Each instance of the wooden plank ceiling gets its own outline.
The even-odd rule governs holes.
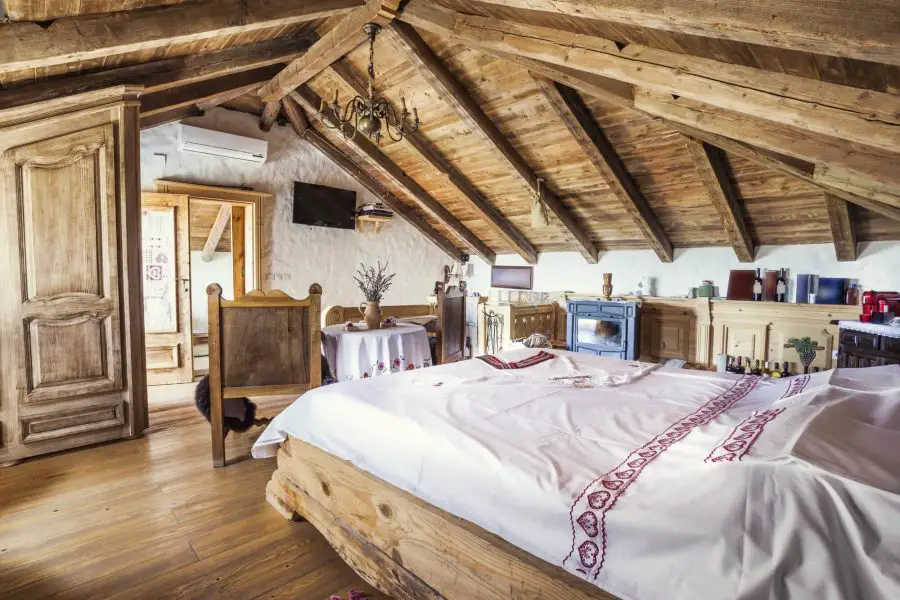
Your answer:
[[[0,30],[0,108],[117,83],[144,84],[142,128],[175,121],[217,106],[260,115],[262,129],[272,128],[280,111],[297,131],[388,203],[449,254],[472,253],[491,261],[500,253],[516,253],[533,263],[539,251],[578,251],[589,261],[612,249],[653,249],[661,260],[672,260],[674,247],[729,246],[741,261],[752,260],[759,245],[834,242],[837,260],[855,260],[858,242],[900,239],[900,111],[900,15],[889,0],[832,0],[826,10],[817,1],[758,0],[751,11],[742,0],[674,2],[665,20],[653,17],[659,3],[646,0],[341,1],[231,0],[4,0],[8,21]],[[365,92],[368,51],[358,24],[373,20],[386,26],[376,41],[376,91],[398,105],[402,99],[417,107],[422,125],[417,135],[400,142],[347,141],[318,114],[317,98],[331,99],[337,89],[343,102]],[[548,227],[533,228],[530,211],[539,178],[551,213]]]

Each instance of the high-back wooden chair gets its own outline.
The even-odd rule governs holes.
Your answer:
[[[444,364],[464,359],[466,343],[466,299],[465,292],[456,286],[447,287],[441,282],[436,282],[436,307],[435,311],[438,318],[437,336],[436,343],[437,347],[436,351],[438,364]]]
[[[254,290],[234,300],[223,299],[221,286],[212,283],[208,288],[209,337],[210,418],[212,434],[213,467],[225,466],[223,399],[270,395],[297,395],[321,385],[321,336],[320,321],[322,288],[317,284],[310,285],[308,297],[300,300],[292,298],[280,290],[265,292]]]

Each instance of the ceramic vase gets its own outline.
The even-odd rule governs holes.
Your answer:
[[[361,303],[359,309],[368,329],[378,329],[381,327],[382,317],[382,312],[379,302],[367,302],[365,303]]]
[[[603,273],[603,281],[602,292],[605,300],[610,301],[613,289],[612,284],[612,273]]]

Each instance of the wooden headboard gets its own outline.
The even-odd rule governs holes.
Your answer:
[[[358,307],[338,306],[330,306],[325,312],[323,316],[323,326],[329,326],[348,322],[349,321],[357,322],[363,319]],[[432,306],[428,304],[421,305],[387,305],[381,307],[383,318],[393,317],[398,318],[415,317],[435,314]]]
[[[457,286],[446,287],[442,282],[436,282],[436,313],[438,317],[437,350],[437,358],[438,364],[444,364],[454,362],[464,359],[466,343],[466,294]]]
[[[217,283],[207,287],[209,318],[210,417],[212,432],[213,465],[218,468],[225,465],[222,401],[227,398],[270,395],[297,395],[321,385],[321,333],[320,322],[322,288],[317,284],[310,285],[308,298],[296,300],[279,290],[265,292],[254,290],[235,300],[222,299],[222,289]]]

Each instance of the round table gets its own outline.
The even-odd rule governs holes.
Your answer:
[[[360,323],[357,330],[347,331],[343,324],[324,327],[322,338],[328,363],[335,381],[339,381],[377,376],[431,366],[432,362],[429,342],[425,328],[419,325],[402,323],[392,327],[371,330],[367,329],[364,323]]]

